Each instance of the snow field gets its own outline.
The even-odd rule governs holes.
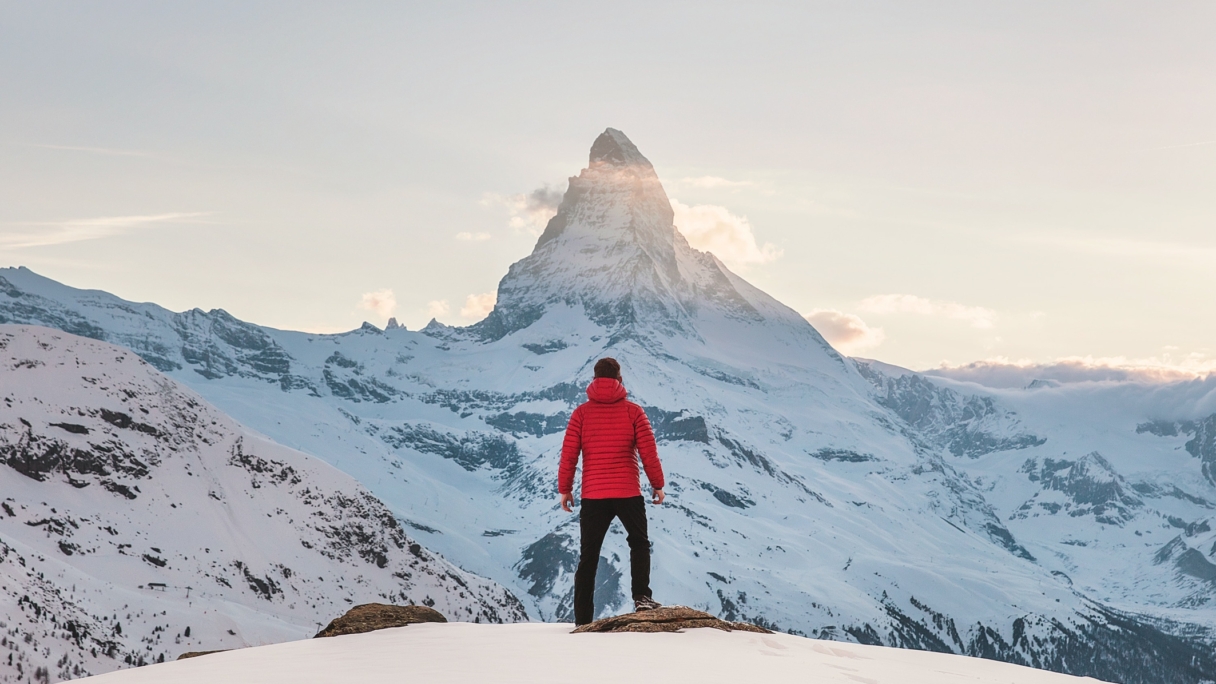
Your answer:
[[[696,629],[681,633],[635,634],[570,634],[571,624],[480,625],[471,623],[417,624],[359,635],[299,641],[227,652],[88,678],[89,684],[244,684],[313,684],[347,682],[458,684],[470,683],[529,684],[614,684],[627,680],[712,683],[921,684],[1064,684],[1096,681],[977,658],[825,641],[781,634],[727,633],[712,629]]]

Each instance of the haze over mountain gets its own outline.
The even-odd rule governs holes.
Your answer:
[[[335,336],[262,329],[218,310],[177,312],[59,285],[23,269],[0,270],[0,321],[43,325],[125,346],[242,422],[279,442],[326,461],[357,479],[399,516],[423,545],[513,591],[536,620],[569,620],[577,519],[555,508],[554,479],[561,431],[601,355],[619,358],[632,398],[648,408],[669,478],[669,504],[650,509],[656,598],[811,636],[970,654],[1120,682],[1199,682],[1216,678],[1210,601],[1216,596],[1216,469],[1216,379],[1161,385],[1106,383],[996,390],[843,357],[803,317],[735,275],[712,255],[692,249],[672,224],[672,208],[653,166],[621,132],[609,128],[592,145],[588,167],[574,179],[531,255],[512,266],[500,284],[495,309],[483,322],[462,329],[433,322],[422,330],[364,328]],[[601,562],[597,596],[601,614],[625,607],[622,535],[610,535]]]

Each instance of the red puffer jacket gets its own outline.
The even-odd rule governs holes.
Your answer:
[[[620,381],[610,378],[595,378],[586,391],[590,400],[576,408],[571,417],[565,434],[558,476],[559,493],[571,493],[577,463],[581,451],[583,458],[582,498],[593,499],[640,497],[638,455],[653,488],[662,489],[665,482],[652,428],[643,408],[625,399],[627,393]]]

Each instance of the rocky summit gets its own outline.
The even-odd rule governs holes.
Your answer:
[[[640,611],[602,619],[577,627],[572,633],[633,632],[637,633],[680,632],[686,629],[709,628],[727,631],[741,631],[771,634],[772,631],[749,623],[724,621],[708,613],[682,606],[667,606],[652,610]]]
[[[330,637],[361,633],[427,622],[446,623],[447,619],[439,612],[429,607],[416,605],[402,606],[373,603],[356,606],[332,621],[322,630],[316,634],[315,638]]]
[[[646,407],[669,479],[667,505],[649,508],[655,598],[735,621],[819,638],[966,654],[1130,684],[1215,680],[1216,483],[1212,477],[1215,380],[1154,386],[1100,382],[997,391],[838,354],[801,316],[688,244],[678,230],[657,169],[623,133],[610,128],[594,141],[587,167],[572,179],[557,212],[536,244],[501,280],[496,308],[482,323],[462,328],[435,323],[420,331],[364,327],[337,336],[280,331],[239,320],[222,310],[174,312],[56,283],[24,269],[0,269],[0,320],[46,326],[123,346],[255,431],[333,466],[368,488],[416,543],[509,590],[533,620],[570,621],[572,577],[578,557],[577,518],[555,507],[555,472],[562,431],[600,356],[619,358],[631,399]],[[598,617],[612,616],[630,603],[624,535],[612,533],[604,545],[597,582]],[[68,441],[86,439],[50,423],[90,425],[58,415],[38,428]],[[25,513],[4,532],[45,518]],[[105,476],[91,476],[89,492],[104,491]],[[67,553],[50,546],[40,552],[62,562]]]

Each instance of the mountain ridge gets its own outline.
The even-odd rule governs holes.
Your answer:
[[[500,586],[458,569],[408,537],[393,515],[363,488],[325,463],[290,450],[244,428],[125,349],[45,328],[0,325],[0,560],[0,614],[10,658],[0,664],[0,681],[29,681],[39,671],[58,680],[174,658],[188,647],[227,648],[306,637],[349,601],[373,599],[436,604],[453,617],[484,621],[525,619],[520,602]]]

